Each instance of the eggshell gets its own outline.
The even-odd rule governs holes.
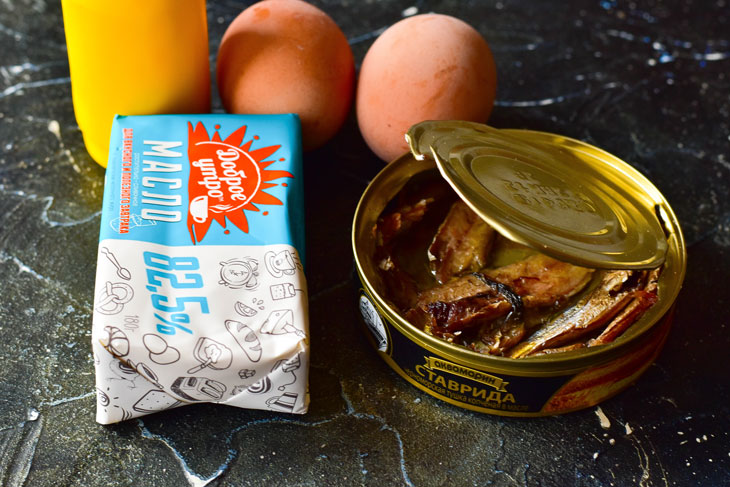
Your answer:
[[[404,137],[409,127],[416,123],[427,120],[462,120],[486,122],[493,107],[496,90],[496,69],[492,54],[486,41],[477,31],[465,22],[450,16],[435,14],[423,14],[404,19],[388,28],[370,47],[361,66],[357,90],[356,106],[359,128],[368,146],[383,160],[390,162],[408,150]]]
[[[230,25],[223,36],[217,57],[217,84],[223,104],[227,112],[256,114],[271,113],[297,113],[301,119],[304,149],[308,150],[321,146],[334,135],[344,122],[352,102],[355,76],[353,55],[346,38],[340,29],[329,16],[314,6],[300,0],[265,0],[244,10]]]

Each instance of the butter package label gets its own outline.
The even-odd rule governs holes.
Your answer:
[[[92,333],[97,393],[97,422],[107,424],[191,403],[211,402],[240,407],[304,414],[308,406],[308,368],[309,360],[307,295],[303,264],[304,238],[300,127],[296,115],[206,115],[161,115],[116,117],[113,125],[105,185],[96,278]]]

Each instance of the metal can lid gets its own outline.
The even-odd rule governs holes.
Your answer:
[[[667,250],[666,235],[657,215],[663,198],[649,181],[629,165],[608,153],[583,142],[550,133],[511,129],[496,129],[482,124],[460,121],[428,121],[414,125],[405,136],[416,159],[433,158],[442,175],[469,206],[505,237],[536,249],[555,258],[587,267],[619,269],[653,268],[663,264]]]

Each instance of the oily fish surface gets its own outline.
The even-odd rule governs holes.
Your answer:
[[[369,147],[382,159],[388,162],[408,151],[404,135],[411,126],[425,120],[462,120],[486,122],[493,107],[496,89],[496,68],[489,46],[480,33],[463,21],[446,15],[424,14],[405,19],[393,25],[375,41],[365,56],[360,71],[356,104],[358,123],[362,134]]]
[[[316,7],[300,0],[267,0],[255,4],[245,10],[233,21],[224,34],[218,53],[217,64],[217,82],[224,108],[231,113],[265,114],[270,113],[297,113],[301,119],[304,150],[310,150],[320,146],[332,137],[344,122],[353,98],[354,84],[354,61],[347,39],[332,19]]]

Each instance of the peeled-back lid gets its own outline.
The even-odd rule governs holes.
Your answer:
[[[413,155],[418,159],[433,157],[442,175],[469,206],[505,237],[534,248],[557,259],[588,267],[618,269],[653,268],[663,264],[667,248],[666,236],[657,215],[662,201],[661,195],[640,173],[614,156],[583,142],[553,134],[522,130],[502,130],[475,123],[459,121],[429,121],[412,126],[406,136]]]

